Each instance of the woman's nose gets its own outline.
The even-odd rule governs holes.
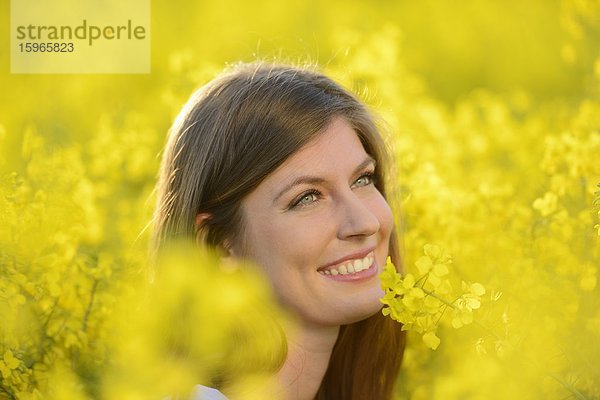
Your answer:
[[[379,220],[365,201],[357,196],[354,192],[350,192],[349,194],[345,195],[340,204],[340,223],[338,231],[338,235],[340,239],[347,239],[353,237],[368,237],[378,232],[380,228],[380,224]]]

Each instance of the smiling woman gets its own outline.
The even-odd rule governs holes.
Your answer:
[[[404,350],[404,336],[400,325],[382,316],[380,299],[384,294],[378,277],[389,254],[396,265],[400,265],[392,213],[386,199],[384,181],[386,166],[385,146],[365,106],[352,95],[330,79],[314,71],[293,67],[258,63],[240,65],[209,83],[193,95],[171,129],[163,160],[158,190],[153,248],[157,255],[173,240],[183,238],[218,250],[223,256],[251,260],[264,272],[280,302],[300,322],[296,331],[287,333],[288,354],[274,376],[283,391],[275,397],[290,399],[390,399]],[[221,389],[227,394],[226,382]]]
[[[354,130],[343,117],[336,117],[318,136],[291,156],[242,201],[243,214],[247,216],[245,229],[246,247],[238,253],[254,260],[266,271],[282,301],[300,315],[302,321],[321,327],[331,327],[332,337],[337,336],[337,327],[362,320],[376,313],[382,304],[378,301],[383,295],[377,275],[388,254],[393,219],[389,206],[373,182],[375,167],[371,157],[367,154]],[[283,194],[274,195],[280,187],[286,187]],[[291,187],[285,184],[290,181],[294,183]]]

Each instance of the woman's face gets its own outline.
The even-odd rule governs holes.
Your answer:
[[[374,161],[365,151],[355,131],[342,117],[332,121],[325,131],[302,148],[288,159],[243,200],[242,205],[246,222],[244,255],[259,264],[265,271],[282,303],[296,313],[305,322],[322,325],[342,325],[362,320],[382,308],[379,299],[384,295],[377,275],[382,271],[388,252],[393,219],[390,207],[375,186],[371,176],[375,168]]]

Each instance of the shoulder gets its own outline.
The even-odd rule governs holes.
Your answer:
[[[228,400],[222,393],[215,389],[200,385],[196,385],[192,394],[189,400]]]
[[[189,400],[228,400],[223,394],[216,389],[211,388],[201,385],[196,385],[192,393],[189,398]],[[183,400],[178,396],[174,398],[171,396],[167,396],[161,400]]]

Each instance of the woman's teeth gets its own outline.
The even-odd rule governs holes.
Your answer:
[[[325,270],[317,271],[324,275],[344,275],[356,273],[369,268],[372,264],[374,260],[374,253],[372,252],[365,257],[361,259],[352,260],[346,261],[336,266],[329,267]]]

